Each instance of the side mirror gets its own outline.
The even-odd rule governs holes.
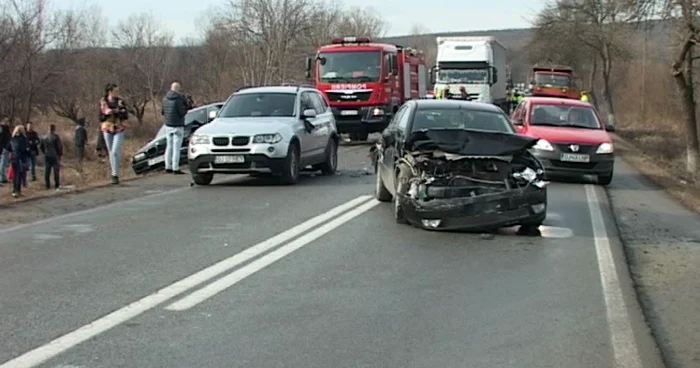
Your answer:
[[[302,118],[304,119],[315,118],[317,115],[316,111],[313,109],[307,109],[302,112]]]
[[[429,78],[430,84],[435,84],[436,76],[437,69],[434,66],[430,68],[429,73]]]
[[[208,117],[210,121],[216,118],[217,114],[218,114],[218,110],[211,110],[208,115]]]
[[[391,58],[391,67],[392,75],[397,76],[398,76],[398,62],[395,55],[394,54]]]
[[[498,69],[494,67],[492,67],[492,83],[495,84],[498,82]]]
[[[615,132],[616,130],[615,126],[610,124],[605,124],[605,130],[608,132]]]
[[[391,145],[395,143],[395,136],[393,132],[394,131],[386,130],[382,133],[382,142],[384,146],[386,146]]]
[[[311,78],[312,73],[313,61],[311,57],[306,57],[306,78]]]

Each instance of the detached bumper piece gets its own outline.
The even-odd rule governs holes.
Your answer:
[[[413,224],[424,228],[438,230],[479,230],[503,227],[525,223],[541,223],[546,215],[547,196],[546,191],[533,186],[528,188],[512,190],[495,194],[489,194],[473,197],[434,198],[428,201],[402,196],[398,198],[401,202],[406,219]],[[437,187],[431,187],[427,195],[433,195],[439,192],[445,195],[457,194],[458,190],[453,188]]]

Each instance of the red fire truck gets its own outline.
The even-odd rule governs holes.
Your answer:
[[[307,78],[312,79],[315,87],[324,92],[328,98],[340,133],[348,133],[352,140],[365,141],[370,133],[380,132],[386,128],[391,118],[405,101],[412,99],[425,98],[426,94],[427,74],[424,57],[421,51],[396,45],[381,43],[373,43],[369,37],[346,37],[333,39],[330,45],[324,45],[317,50],[315,57],[307,57]]]
[[[553,97],[579,99],[579,91],[576,85],[576,81],[574,77],[573,69],[567,66],[548,66],[546,67],[537,65],[532,68],[531,78],[533,86],[532,95],[534,96]]]

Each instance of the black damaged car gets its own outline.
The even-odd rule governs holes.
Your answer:
[[[388,202],[393,200],[395,220],[399,223],[409,223],[427,230],[466,230],[493,231],[501,227],[520,225],[520,232],[535,235],[545,219],[547,210],[547,188],[542,165],[528,150],[537,143],[537,139],[519,135],[501,109],[489,104],[451,100],[414,100],[406,103],[396,114],[378,142],[371,150],[376,176],[375,196],[379,201]]]
[[[156,137],[136,152],[132,158],[132,168],[137,175],[143,174],[152,171],[165,169],[164,157],[166,146],[165,127],[163,126],[156,135]],[[189,110],[185,117],[185,125],[183,143],[181,148],[180,161],[181,167],[187,164],[187,153],[189,138],[194,131],[200,127],[212,121],[216,116],[223,105],[223,101],[198,107]]]

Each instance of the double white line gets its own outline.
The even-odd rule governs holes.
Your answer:
[[[188,291],[268,251],[297,237],[298,238],[219,279],[178,301],[167,306],[166,310],[177,311],[186,310],[202,302],[260,270],[310,243],[379,204],[372,196],[365,195],[345,203],[294,227],[170,285],[126,306],[24,354],[1,365],[0,368],[34,367],[89,339],[94,337]],[[318,226],[315,230],[304,233]]]

